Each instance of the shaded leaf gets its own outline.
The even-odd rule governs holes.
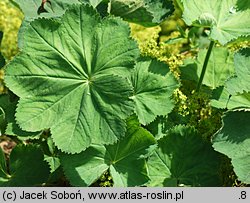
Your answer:
[[[128,129],[126,137],[117,143],[117,144],[105,146],[101,145],[93,145],[84,152],[74,155],[63,155],[61,158],[62,165],[64,169],[65,173],[67,177],[70,181],[72,185],[77,186],[89,186],[99,178],[106,170],[110,169],[110,171],[115,187],[119,187],[136,186],[144,184],[148,181],[147,172],[145,165],[145,160],[142,156],[147,154],[149,147],[155,143],[154,137],[146,130],[139,126],[138,122],[131,120],[128,124]]]
[[[41,150],[36,146],[35,145],[31,145],[23,146],[19,145],[14,148],[11,153],[10,158],[10,174],[8,174],[7,178],[3,182],[0,178],[0,185],[3,186],[16,186],[14,187],[21,186],[23,187],[28,186],[36,186],[40,185],[45,182],[46,182],[49,176],[49,168],[46,162],[43,161],[43,154]]]
[[[95,8],[103,1],[106,1],[104,0],[80,0],[81,2],[90,4],[91,5]]]
[[[7,169],[5,155],[1,147],[0,148],[0,186],[1,184],[2,183],[8,181],[8,178]]]
[[[2,127],[3,132],[8,135],[11,135],[18,136],[18,138],[22,140],[29,139],[38,139],[42,132],[41,131],[35,132],[28,132],[21,129],[20,128],[17,124],[15,118],[15,112],[17,104],[17,100],[15,97],[12,101],[9,93],[4,95],[0,95],[0,109],[1,107],[4,113],[4,122],[5,124],[3,129]]]
[[[215,150],[226,155],[232,160],[232,164],[234,168],[234,171],[238,177],[238,179],[244,183],[250,184],[250,158],[249,160],[250,154],[250,127],[249,123],[250,117],[250,109],[245,109],[247,110],[241,109],[243,110],[230,111],[225,114],[223,118],[223,125],[219,132],[216,133],[213,138],[213,146]]]
[[[226,80],[234,74],[234,72],[233,55],[229,53],[229,51],[225,48],[221,47],[219,48],[215,47],[212,51],[207,67],[205,75],[203,80],[203,84],[208,86],[214,89],[225,84]],[[180,68],[181,72],[181,78],[187,80],[191,80],[198,81],[202,70],[202,68],[206,54],[207,50],[201,50],[198,55],[197,59],[195,60],[188,59],[182,67]]]
[[[230,94],[224,87],[220,87],[213,92],[213,98],[211,101],[211,105],[214,107],[224,109],[230,109],[247,107],[250,108],[250,93],[246,93],[235,95],[230,95]]]
[[[213,150],[211,146],[202,139],[193,128],[181,126],[178,126],[173,129],[168,131],[166,136],[158,140],[158,147],[154,153],[150,156],[147,163],[149,172],[149,176],[151,180],[148,185],[151,186],[179,186],[183,185],[188,186],[219,186],[220,184],[219,176],[218,171],[220,164],[219,157],[217,153]]]

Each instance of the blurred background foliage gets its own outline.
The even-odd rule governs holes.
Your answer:
[[[22,21],[23,17],[23,15],[21,11],[16,7],[8,0],[0,0],[0,32],[4,33],[3,34],[3,37],[0,46],[0,52],[5,59],[6,63],[7,62],[13,58],[18,52],[17,39],[18,31]],[[6,91],[3,84],[3,78],[4,74],[3,69],[0,69],[0,93],[4,93]],[[0,64],[2,64],[4,59],[0,57]]]

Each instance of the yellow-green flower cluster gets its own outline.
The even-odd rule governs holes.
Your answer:
[[[4,34],[3,40],[0,49],[1,52],[6,59],[9,60],[18,52],[17,43],[17,35],[22,21],[23,15],[20,10],[12,5],[11,4],[8,0],[0,0],[0,29]]]
[[[229,51],[236,52],[240,49],[248,47],[250,47],[250,41],[249,40],[245,40],[247,41],[236,42],[232,44],[229,44],[228,48],[231,50]]]
[[[166,62],[170,67],[170,68],[174,74],[178,79],[179,76],[179,72],[178,67],[183,63],[183,59],[187,57],[186,56],[180,53],[181,48],[183,45],[182,43],[168,44],[163,41],[177,37],[180,33],[176,31],[172,32],[169,36],[159,36],[159,35],[161,31],[161,27],[160,26],[150,27],[151,28],[141,26],[141,25],[134,24],[130,24],[131,29],[131,33],[132,37],[136,40],[140,49],[142,57],[143,56],[147,56],[158,59],[160,61]]]

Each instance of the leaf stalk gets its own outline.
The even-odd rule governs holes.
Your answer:
[[[196,90],[197,94],[198,92],[199,94],[202,84],[204,78],[208,63],[213,47],[215,43],[214,41],[211,41],[209,45],[209,47],[204,61],[201,74],[200,76]]]

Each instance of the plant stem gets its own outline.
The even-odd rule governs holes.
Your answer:
[[[199,93],[200,89],[202,85],[202,84],[205,74],[209,59],[214,45],[215,44],[214,41],[211,41],[209,45],[209,47],[204,61],[201,74],[199,80],[196,90],[197,93]]]

